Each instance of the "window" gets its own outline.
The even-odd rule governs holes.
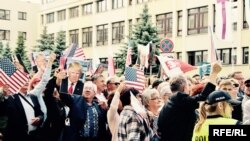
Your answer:
[[[249,24],[246,20],[246,9],[245,8],[246,4],[246,0],[243,0],[243,28],[246,29],[244,28],[249,28],[249,26],[250,22]]]
[[[172,13],[165,13],[167,14],[157,15],[156,18],[156,23],[158,30],[158,35],[161,37],[165,37],[166,35],[171,36],[172,36],[172,23],[173,25]]]
[[[27,34],[28,33],[19,31],[18,34],[18,36],[23,36],[23,39],[26,40],[27,38]]]
[[[108,25],[107,24],[105,25],[101,25],[97,26],[97,44],[98,46],[103,45],[107,45],[108,41]]]
[[[124,36],[124,22],[116,22],[118,23],[113,23],[112,26],[112,43],[114,44],[123,42]]]
[[[137,0],[137,4],[144,3],[142,2],[153,1],[151,0]]]
[[[188,63],[192,65],[196,65],[196,66],[200,65],[204,62],[207,62],[208,60],[208,51],[206,50],[202,50],[204,51],[192,51],[188,52]]]
[[[129,22],[129,37],[131,37],[133,28],[132,19],[130,19]]]
[[[72,18],[78,17],[78,7],[72,7],[74,8],[70,8],[69,11],[69,17]]]
[[[243,64],[248,64],[249,62],[249,47],[243,47]]]
[[[91,47],[92,45],[92,27],[87,27],[89,28],[83,28],[82,31],[82,46],[85,47]]]
[[[82,13],[83,15],[87,15],[92,14],[92,3],[87,4],[83,5],[83,9]]]
[[[132,5],[133,0],[129,0],[129,5]]]
[[[213,32],[215,32],[216,26],[216,7],[214,3],[213,5]]]
[[[225,49],[217,49],[218,58],[222,61],[222,64],[231,64],[233,63],[231,62],[236,63],[236,47],[232,52],[232,48],[229,48]]]
[[[207,32],[208,26],[208,7],[206,6],[207,7],[203,7],[191,9],[188,10],[188,35],[203,33],[207,33],[208,31]]]
[[[0,19],[3,20],[10,20],[10,10],[8,10],[0,9]]]
[[[108,58],[106,57],[102,58],[99,58],[100,62],[100,64],[108,64]]]
[[[46,15],[47,21],[47,23],[53,23],[54,21],[54,13],[50,13]]]
[[[44,17],[45,16],[41,15],[41,24],[44,24]]]
[[[182,52],[177,52],[177,58],[178,60],[182,60]]]
[[[27,13],[25,12],[18,12],[18,19],[21,20],[27,20]]]
[[[112,0],[112,9],[115,9],[123,7],[124,3],[124,0]]]
[[[78,33],[79,33],[78,29],[74,30],[70,30],[69,33],[70,41],[69,39],[70,43],[74,43],[78,44]]]
[[[107,11],[107,0],[99,0],[101,1],[97,1],[97,12],[102,12]]]
[[[0,29],[0,40],[10,40],[10,30],[4,30]]]
[[[66,10],[62,10],[57,12],[58,19],[56,20],[60,21],[64,21],[66,18]]]
[[[183,16],[183,12],[182,11],[178,11],[178,23],[177,27],[178,25],[177,30],[177,35],[180,36],[182,35],[182,24]]]

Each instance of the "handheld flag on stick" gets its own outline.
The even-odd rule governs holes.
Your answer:
[[[10,86],[10,90],[12,93],[16,93],[24,84],[28,82],[28,75],[25,73],[17,69],[12,63],[9,59],[5,58],[4,58],[0,60],[0,81],[4,84],[8,84]]]
[[[145,86],[145,83],[146,79],[145,81],[144,71],[142,71],[142,70],[130,67],[126,67],[125,70],[125,83],[127,87],[133,87],[139,91],[142,92],[144,90]]]

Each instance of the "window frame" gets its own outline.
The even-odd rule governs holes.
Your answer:
[[[93,27],[85,27],[87,28],[83,28],[82,31],[82,47],[91,47],[92,45],[92,41],[93,31]]]

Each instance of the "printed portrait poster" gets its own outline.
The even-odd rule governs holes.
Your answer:
[[[90,62],[87,60],[80,60],[79,58],[73,57],[68,57],[66,61],[66,69],[68,69],[69,65],[74,62],[77,62],[81,64],[82,68],[82,75],[81,75],[79,80],[83,82],[85,82],[86,74],[88,70],[89,72]],[[66,92],[62,89],[61,88],[62,88],[61,86],[59,92],[60,91],[62,93],[68,93]]]

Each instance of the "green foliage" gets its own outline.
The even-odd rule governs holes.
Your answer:
[[[37,49],[35,50],[42,51],[48,50],[52,51],[55,49],[53,49],[54,47],[54,42],[52,36],[52,35],[47,34],[47,29],[48,28],[44,27],[43,34],[40,35],[40,39],[36,42],[38,42],[38,46],[36,47]]]
[[[152,23],[150,20],[150,16],[151,17],[148,12],[148,7],[149,6],[145,5],[143,11],[140,15],[140,19],[139,21],[133,28],[131,37],[129,37],[129,40],[132,47],[133,48],[132,63],[135,64],[138,56],[137,45],[140,44],[145,46],[150,42],[152,41],[153,45],[155,48],[151,55],[149,56],[154,56],[154,54],[159,54],[159,45],[160,39],[157,35],[157,29]],[[124,72],[125,65],[127,52],[127,44],[120,49],[120,52],[116,54],[117,56],[121,57],[118,61],[118,63],[122,65],[122,72]],[[152,57],[151,58],[150,63],[154,63]]]
[[[2,41],[0,41],[0,56],[1,58],[4,50],[4,47]]]
[[[17,43],[17,47],[16,47],[14,52],[15,54],[19,54],[22,59],[22,60],[24,64],[28,71],[29,70],[31,69],[31,63],[28,57],[27,52],[25,49],[26,48],[25,43],[24,37],[21,35],[19,35],[18,38]]]
[[[59,65],[59,57],[66,48],[66,36],[64,31],[61,31],[57,33],[57,35],[55,43],[55,48],[54,53],[58,56],[57,58],[58,60],[54,62],[53,67],[53,68],[57,68]]]
[[[2,53],[3,56],[8,58],[11,59],[12,52],[10,47],[8,42],[7,44],[6,42],[6,46],[3,51],[3,55]]]

